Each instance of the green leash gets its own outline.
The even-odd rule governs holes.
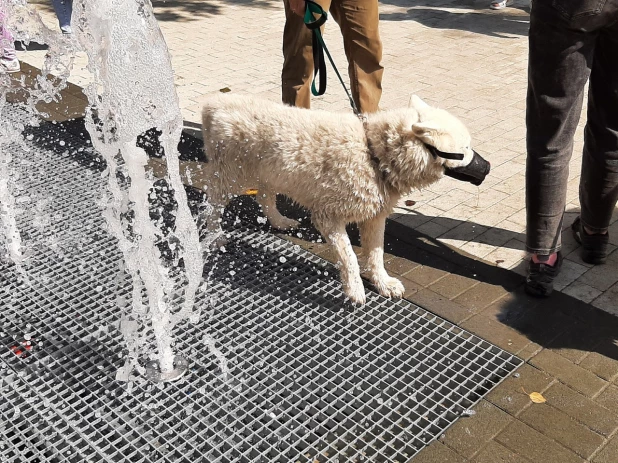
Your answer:
[[[324,52],[325,52],[339,80],[347,95],[353,111],[356,115],[360,115],[360,112],[354,101],[341,76],[325,44],[319,28],[327,21],[327,13],[320,5],[311,0],[306,0],[306,9],[304,17],[304,24],[312,31],[312,46],[314,66],[314,74],[311,86],[311,91],[314,96],[320,96],[324,94],[326,90],[327,75],[326,74],[326,66],[324,58]],[[319,88],[316,90],[316,79],[319,75]]]

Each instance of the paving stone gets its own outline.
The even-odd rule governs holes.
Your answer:
[[[516,239],[512,239],[506,243],[501,247],[497,248],[491,253],[485,256],[484,259],[492,263],[496,263],[500,268],[510,268],[524,259],[526,255],[523,242]]]
[[[519,232],[515,232],[507,228],[502,227],[500,223],[495,227],[489,228],[488,230],[476,238],[477,242],[489,244],[496,246],[501,246],[503,245],[512,239],[516,239],[520,240],[523,239],[523,235]]]
[[[481,283],[469,289],[455,298],[454,301],[469,309],[478,312],[502,297],[509,293],[500,285],[493,285],[486,283]]]
[[[463,244],[459,247],[460,250],[477,257],[482,258],[489,254],[495,250],[495,245],[491,245],[475,241],[470,241]]]
[[[528,295],[522,290],[508,293],[498,300],[485,308],[482,312],[484,316],[498,320],[508,325],[517,318],[522,316],[527,312],[536,308],[541,302],[538,298],[534,298]]]
[[[432,216],[416,213],[405,213],[395,219],[397,222],[402,224],[413,229],[415,229],[421,225],[429,221],[434,217]]]
[[[608,381],[612,381],[618,377],[618,361],[600,353],[596,352],[592,352],[581,361],[580,366],[585,369]]]
[[[520,316],[504,321],[507,325],[538,344],[545,346],[549,345],[555,338],[573,326],[577,324],[577,320],[572,314],[579,308],[578,301],[560,293],[555,293],[553,297],[542,300],[539,304],[522,313]]]
[[[597,454],[593,460],[593,463],[616,463],[618,460],[618,436],[614,436],[601,451]]]
[[[550,342],[548,347],[555,352],[571,361],[573,363],[578,364],[599,344],[599,340],[603,335],[601,331],[596,327],[585,324],[576,324],[558,336]]]
[[[590,372],[576,365],[567,359],[549,349],[545,349],[536,356],[531,359],[530,363],[556,377],[565,384],[589,397],[593,396],[602,390],[607,384],[607,382]]]
[[[464,242],[473,240],[482,234],[487,231],[487,227],[482,226],[475,223],[466,221],[455,227],[446,232],[444,235],[440,236],[440,239],[445,239],[458,240]],[[448,218],[454,218],[450,214]]]
[[[404,286],[405,289],[404,298],[408,299],[420,291],[424,289],[422,286],[408,279],[404,276],[398,276],[398,277]]]
[[[591,302],[604,292],[597,289],[578,280],[576,280],[567,287],[563,289],[563,293],[567,294],[581,300],[585,302]]]
[[[466,460],[455,452],[443,444],[437,441],[434,441],[415,456],[410,463],[465,463]]]
[[[593,301],[593,305],[614,315],[618,316],[618,304],[615,302],[618,301],[618,282],[608,289],[601,295]],[[618,275],[618,271],[614,273]]]
[[[486,317],[481,313],[472,317],[461,324],[461,327],[489,341],[506,350],[515,354],[531,342],[529,339],[511,328],[492,318]]]
[[[531,461],[512,451],[494,441],[490,441],[486,447],[471,461],[474,463],[525,463]]]
[[[572,315],[581,322],[599,329],[603,333],[602,336],[616,339],[616,333],[618,333],[618,317],[607,312],[588,305],[591,309],[586,311],[579,316],[577,312]],[[609,357],[616,358],[615,354]]]
[[[606,440],[600,435],[590,430],[585,426],[576,421],[563,412],[546,404],[533,404],[518,416],[520,420],[563,445],[585,459],[589,458]]]
[[[618,281],[618,272],[609,271],[605,266],[601,265],[593,267],[585,272],[578,280],[579,282],[587,284],[601,291],[606,291]]]
[[[524,364],[513,374],[508,377],[497,387],[486,396],[486,399],[501,409],[513,416],[517,416],[524,408],[532,404],[528,394],[535,392],[543,393],[555,379],[543,371],[539,370],[528,364]]]
[[[565,288],[574,282],[586,272],[588,271],[588,267],[566,259],[563,262],[563,267],[559,274],[554,281],[554,289],[559,291]]]
[[[420,266],[421,265],[410,260],[395,256],[387,262],[385,263],[385,267],[388,272],[397,275],[404,275],[408,272]]]
[[[447,430],[445,438],[440,441],[466,458],[470,458],[482,448],[489,441],[513,420],[509,415],[489,402],[483,400],[474,408],[476,415],[469,417],[460,419],[452,426]]]
[[[453,323],[459,324],[472,314],[469,310],[450,300],[445,297],[427,289],[423,289],[407,298],[412,302]]]
[[[606,408],[613,414],[618,417],[618,385],[611,385],[603,391],[593,400],[597,403]]]
[[[544,394],[548,404],[559,409],[568,415],[585,425],[592,430],[606,437],[612,434],[618,427],[618,414],[611,413],[608,409],[598,404],[592,400],[580,394],[561,383],[557,382],[552,385]]]
[[[542,463],[583,463],[584,459],[534,429],[519,421],[515,421],[500,434],[495,439],[497,442],[534,462]]]
[[[406,273],[406,278],[407,278],[425,287],[429,286],[444,277],[448,274],[448,272],[440,269],[428,266],[423,265],[412,270]]]
[[[448,274],[427,288],[450,299],[452,299],[478,284],[476,280],[455,274]]]
[[[422,233],[430,237],[435,239],[442,235],[450,229],[432,220],[421,225],[415,228],[419,233]]]
[[[532,342],[517,353],[520,358],[527,362],[533,357],[537,355],[543,348],[542,346],[536,343]]]

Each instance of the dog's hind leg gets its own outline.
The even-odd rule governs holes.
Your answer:
[[[327,241],[335,248],[339,259],[340,273],[344,291],[351,301],[358,304],[364,304],[366,301],[365,291],[361,277],[357,258],[345,228],[345,223],[341,222],[334,222],[317,220],[313,218],[314,225]]]
[[[299,222],[293,219],[283,216],[278,210],[276,206],[276,192],[263,187],[258,189],[258,192],[256,198],[272,227],[282,230],[293,230],[299,226]]]
[[[389,276],[384,267],[383,255],[384,249],[384,236],[386,216],[381,215],[359,224],[361,239],[362,251],[366,261],[367,270],[370,279],[380,294],[386,297],[402,297],[405,291],[403,284],[397,279]]]

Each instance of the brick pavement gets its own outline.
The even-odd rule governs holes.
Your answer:
[[[516,1],[515,7],[501,12],[488,11],[484,1],[423,1],[384,0],[381,29],[385,47],[384,108],[406,105],[409,94],[415,92],[430,102],[455,112],[470,126],[476,149],[490,158],[494,170],[480,189],[446,179],[430,189],[410,195],[408,207],[403,201],[387,227],[387,269],[405,282],[408,299],[525,359],[527,363],[479,403],[474,416],[462,419],[414,459],[414,463],[581,462],[618,463],[618,319],[606,313],[618,314],[618,252],[613,252],[607,266],[591,268],[579,260],[573,239],[565,232],[566,264],[558,286],[562,290],[545,302],[525,296],[521,286],[524,220],[523,187],[527,3]],[[279,101],[280,42],[283,14],[279,2],[197,1],[154,3],[172,54],[183,113],[189,127],[197,124],[201,96],[227,87],[233,92],[254,94]],[[581,157],[583,117],[574,151],[566,228],[578,211],[577,187]],[[314,107],[348,111],[343,93],[332,79],[328,95],[315,101]],[[338,63],[345,63],[336,27],[329,28],[325,37]],[[308,249],[332,260],[332,253],[325,245],[300,241]],[[20,52],[20,58],[37,67],[44,52]],[[72,81],[79,85],[87,78],[80,59]],[[542,405],[530,402],[529,392],[541,392],[548,401]],[[614,246],[618,245],[618,221],[612,224]],[[67,102],[80,98],[74,87],[66,95]],[[41,3],[47,22],[54,24],[48,8]],[[52,107],[52,117],[62,117],[62,110]],[[75,110],[75,102],[68,102],[67,109]]]

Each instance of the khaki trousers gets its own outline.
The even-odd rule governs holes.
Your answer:
[[[377,111],[382,91],[381,85],[383,68],[380,64],[382,57],[382,45],[379,34],[378,25],[379,21],[378,0],[318,0],[319,4],[329,13],[329,19],[334,19],[341,29],[348,66],[352,96],[360,111],[366,113]],[[283,49],[284,61],[282,73],[282,99],[285,104],[306,108],[310,108],[311,86],[313,75],[312,39],[310,30],[305,26],[302,18],[291,11],[288,1],[284,0],[286,19],[283,38]],[[335,92],[335,88],[342,93],[342,98],[346,98],[332,69],[328,69],[329,77],[329,89]]]

